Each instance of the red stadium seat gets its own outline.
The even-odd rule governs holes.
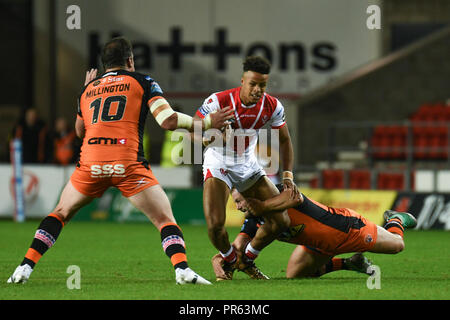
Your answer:
[[[427,159],[428,155],[428,134],[427,127],[423,126],[418,126],[418,125],[413,127],[413,137],[414,155],[414,159],[422,160]]]
[[[442,159],[447,159],[448,157],[449,142],[448,137],[448,130],[449,130],[447,126],[441,126],[436,128],[436,135],[437,143],[439,147],[439,149],[437,152],[437,158]]]
[[[408,128],[404,126],[376,126],[373,135],[371,139],[371,147],[374,148],[373,155],[372,153],[374,159],[406,159],[407,134]]]
[[[390,145],[392,148],[389,154],[391,159],[405,159],[406,157],[407,136],[407,127],[401,126],[394,126],[390,127],[389,131],[391,138]]]
[[[401,173],[391,173],[381,172],[378,174],[377,181],[377,189],[382,190],[403,190],[404,188],[404,175]]]
[[[319,178],[316,177],[312,178],[309,182],[309,187],[312,188],[318,188],[319,186],[318,179]]]
[[[322,174],[323,188],[328,189],[340,189],[344,188],[344,171],[342,170],[338,170],[328,169],[322,171]]]
[[[349,188],[352,189],[370,189],[371,187],[371,174],[369,170],[358,170],[354,169],[356,170],[350,170],[349,173]]]
[[[410,120],[413,121],[439,122],[448,120],[449,107],[441,103],[437,103],[435,104],[425,104],[419,107],[417,111],[410,116]]]
[[[433,104],[429,103],[423,103],[419,108],[416,113],[416,115],[421,115],[419,116],[423,117],[423,118],[428,116],[433,107]]]
[[[450,120],[450,105],[446,106],[444,108],[444,115],[445,121],[449,122]]]
[[[387,143],[387,135],[385,134],[386,130],[385,131],[386,126],[376,126],[374,129],[370,144],[373,149],[372,156],[373,158],[378,159],[383,159],[385,158],[387,154],[384,150],[379,148],[384,147]]]

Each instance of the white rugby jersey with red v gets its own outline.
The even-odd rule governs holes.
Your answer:
[[[204,156],[207,163],[208,157],[221,158],[228,168],[237,165],[241,165],[255,158],[255,150],[257,143],[259,131],[263,126],[269,126],[274,129],[281,129],[285,124],[284,108],[279,100],[265,93],[257,103],[246,107],[240,100],[240,87],[224,91],[215,93],[209,96],[198,110],[196,114],[202,119],[210,113],[221,109],[230,106],[234,109],[235,120],[232,125],[232,129],[234,129],[234,136],[225,147],[214,145],[206,149]]]

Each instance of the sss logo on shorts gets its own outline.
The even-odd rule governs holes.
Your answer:
[[[125,177],[125,166],[122,164],[114,164],[116,165],[109,164],[105,164],[103,165],[91,165],[90,170],[91,168],[91,177],[95,178],[112,177]]]

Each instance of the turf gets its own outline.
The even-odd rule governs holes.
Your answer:
[[[367,276],[349,271],[332,272],[318,279],[285,279],[284,274],[287,261],[294,246],[286,243],[275,242],[263,251],[257,261],[258,266],[271,277],[271,281],[256,281],[248,279],[244,273],[237,273],[234,281],[214,282],[212,286],[179,286],[175,284],[173,267],[161,249],[159,232],[150,224],[129,224],[86,222],[72,222],[65,227],[54,247],[47,252],[36,267],[28,283],[21,285],[6,284],[7,279],[21,260],[32,240],[38,221],[32,221],[21,224],[0,220],[1,237],[0,246],[0,300],[41,299],[80,300],[148,300],[239,300],[243,299],[257,300],[344,299],[385,300],[398,299],[411,300],[422,299],[445,300],[450,299],[450,231],[409,231],[405,232],[406,250],[396,255],[366,254],[381,270],[380,289],[367,289]],[[209,260],[216,253],[209,241],[205,226],[181,225],[186,240],[189,263],[192,269],[211,281],[215,279]],[[66,270],[71,265],[79,266],[81,274],[81,289],[68,289],[67,282],[71,275]],[[228,228],[231,238],[239,232],[239,228]]]

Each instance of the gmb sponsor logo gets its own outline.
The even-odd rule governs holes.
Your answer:
[[[103,144],[108,145],[108,144],[112,145],[121,144],[123,145],[126,144],[127,140],[126,138],[116,138],[98,137],[93,137],[88,140],[88,144],[92,145],[93,144]]]
[[[106,177],[125,177],[125,166],[122,164],[114,164],[116,165],[109,164],[105,164],[103,165],[91,165],[90,170],[91,168],[91,177],[97,178]]]

